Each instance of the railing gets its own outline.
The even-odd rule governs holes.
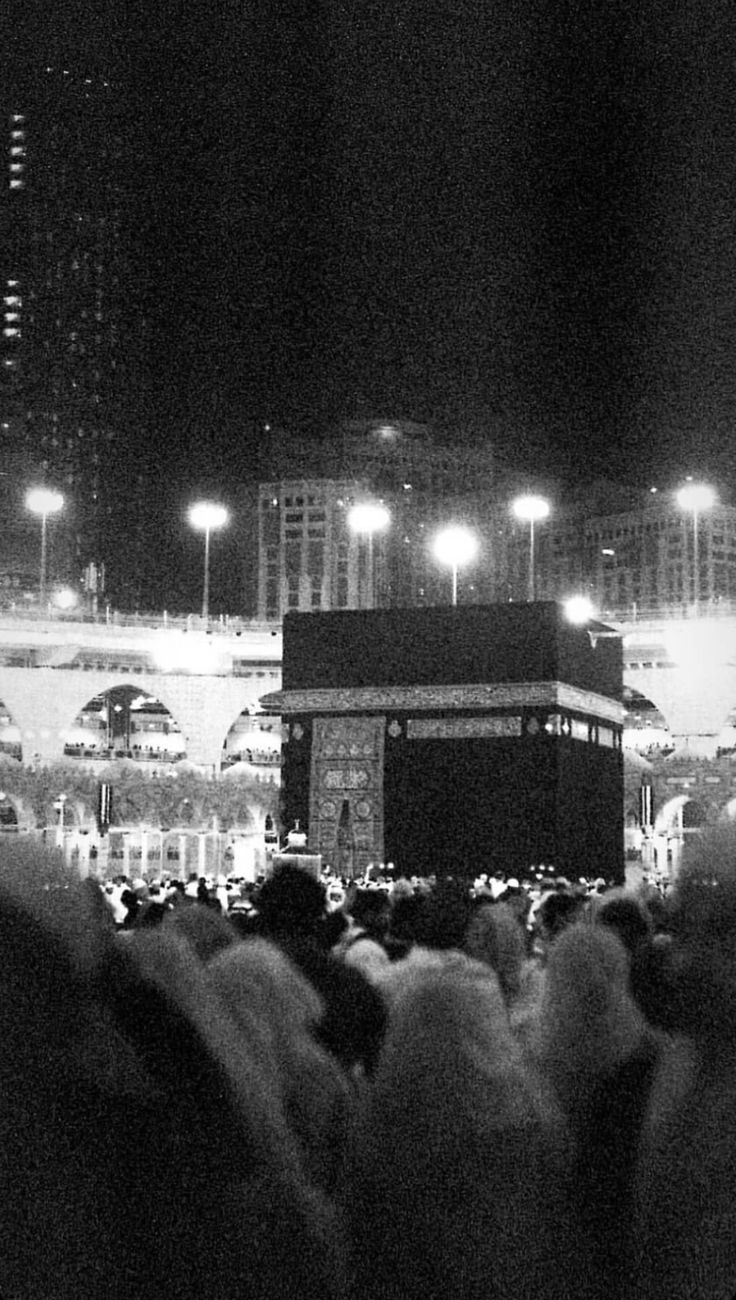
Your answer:
[[[600,621],[618,623],[654,622],[668,620],[689,620],[701,618],[736,617],[736,601],[726,599],[674,604],[663,604],[648,606],[633,603],[629,606],[600,609],[596,616]]]
[[[231,636],[246,632],[277,635],[281,633],[281,620],[259,620],[226,615],[205,619],[196,614],[171,614],[167,611],[126,613],[108,608],[96,613],[84,609],[64,610],[12,604],[0,608],[0,626],[17,626],[25,623],[69,625],[80,624],[99,627],[194,631],[215,635]],[[631,605],[599,608],[594,616],[602,622],[628,623],[736,616],[736,600],[718,599],[692,602],[644,605],[632,601]]]
[[[0,625],[16,626],[25,623],[49,623],[69,625],[78,624],[116,628],[122,627],[164,630],[200,631],[208,634],[232,636],[244,632],[270,633],[277,636],[281,630],[280,622],[253,620],[227,615],[206,619],[194,614],[171,614],[167,612],[125,613],[108,608],[96,614],[90,611],[77,609],[72,610],[42,609],[37,606],[12,605],[0,608]]]

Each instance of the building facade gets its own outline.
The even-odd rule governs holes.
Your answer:
[[[446,602],[451,579],[432,556],[432,539],[443,526],[461,520],[485,540],[475,563],[462,574],[459,586],[462,603],[481,603],[495,599],[501,555],[487,529],[495,516],[497,493],[491,452],[457,448],[432,438],[426,428],[406,422],[366,421],[347,424],[322,443],[274,441],[267,458],[274,475],[260,487],[258,506],[258,618],[279,619],[289,610],[429,606]],[[367,502],[381,503],[388,510],[390,526],[369,536],[350,529],[350,507]]]
[[[63,562],[77,579],[92,562],[99,586],[104,570],[112,580],[122,571],[122,548],[132,565],[142,560],[142,472],[129,452],[142,381],[132,362],[141,322],[134,319],[129,231],[126,225],[126,188],[130,180],[122,90],[107,77],[79,66],[44,64],[40,57],[5,70],[1,94],[4,165],[0,196],[0,282],[3,296],[0,344],[0,433],[3,449],[20,461],[17,493],[22,511],[23,488],[36,480],[60,490],[66,501],[54,557],[62,563],[61,537],[69,543]],[[125,527],[126,547],[121,548],[115,536],[115,520]]]
[[[648,496],[637,506],[602,514],[577,503],[553,513],[538,529],[536,545],[537,591],[542,599],[561,599],[574,594],[586,594],[602,616],[622,611],[655,611],[692,605],[713,606],[736,599],[736,507],[719,503],[696,516],[681,510],[674,497],[664,493]],[[510,541],[507,549],[510,590],[518,588],[520,574],[528,563],[524,537],[508,525]]]

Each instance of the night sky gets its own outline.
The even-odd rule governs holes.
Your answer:
[[[131,193],[148,330],[152,409],[163,460],[182,465],[203,483],[260,472],[257,429],[264,424],[322,437],[343,417],[387,415],[423,421],[461,441],[488,440],[515,469],[557,475],[572,485],[593,474],[637,485],[669,485],[688,472],[712,476],[727,497],[736,478],[732,431],[736,428],[736,97],[736,14],[729,0],[647,0],[505,0],[332,0],[318,5],[222,0],[128,0],[127,5],[66,0],[52,33],[40,6],[35,20],[24,6],[23,28],[82,57],[115,63],[128,98],[135,181]]]

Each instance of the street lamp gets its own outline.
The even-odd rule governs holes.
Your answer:
[[[60,493],[51,489],[43,488],[34,488],[29,490],[26,496],[26,507],[41,518],[41,546],[39,592],[39,606],[43,609],[46,597],[47,561],[47,517],[56,513],[63,507],[64,499]]]
[[[700,584],[699,577],[699,515],[702,511],[712,507],[716,499],[715,489],[706,484],[688,481],[676,494],[677,503],[684,510],[692,513],[693,527],[692,566],[692,577],[693,603],[697,606],[699,599]]]
[[[390,514],[386,507],[379,502],[367,502],[353,504],[347,516],[348,527],[358,536],[364,536],[367,540],[367,577],[368,607],[373,609],[375,602],[375,583],[373,538],[375,534],[387,528],[390,522]]]
[[[209,615],[209,574],[210,534],[212,530],[223,527],[228,521],[229,516],[226,508],[218,504],[209,502],[199,502],[190,507],[189,514],[189,521],[192,527],[205,533],[204,581],[203,586],[202,611],[202,619],[206,621]]]
[[[471,561],[477,553],[478,545],[476,537],[467,529],[461,526],[451,526],[444,529],[434,538],[433,548],[435,557],[440,563],[450,566],[452,571],[452,605],[457,606],[457,577],[458,567]]]
[[[525,495],[515,499],[512,503],[512,510],[517,519],[529,523],[530,533],[529,563],[528,572],[528,601],[532,603],[535,599],[536,586],[535,579],[535,523],[546,519],[550,512],[550,506],[547,500],[539,496],[531,495]]]

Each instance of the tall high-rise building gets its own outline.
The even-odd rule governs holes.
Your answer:
[[[130,561],[142,536],[142,477],[130,441],[137,423],[133,401],[140,398],[140,374],[136,372],[135,314],[131,301],[132,273],[126,215],[126,189],[129,177],[124,120],[125,98],[110,76],[72,64],[54,65],[26,60],[6,72],[0,94],[3,164],[0,182],[0,291],[3,297],[0,342],[0,434],[4,446],[22,458],[28,480],[41,478],[65,494],[64,524],[76,578],[91,564],[104,565],[113,584],[122,577],[121,555]]]

